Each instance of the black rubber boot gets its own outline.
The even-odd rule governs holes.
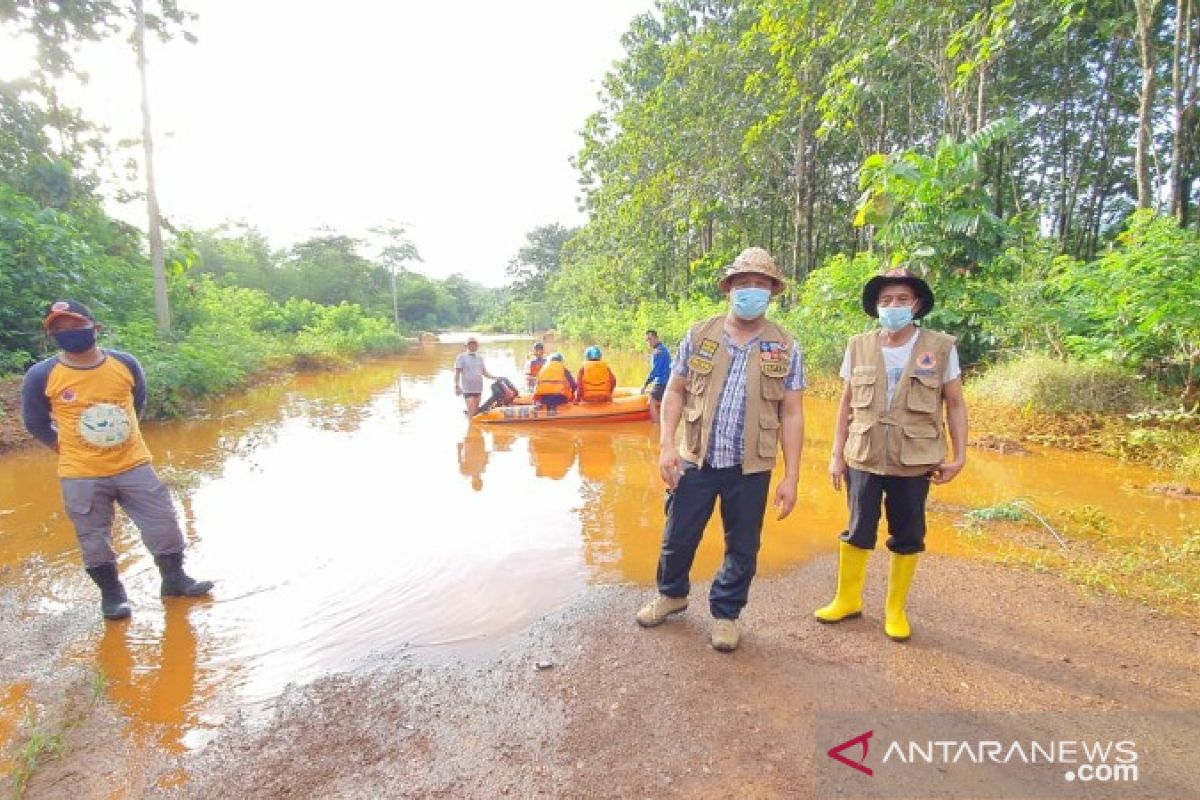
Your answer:
[[[154,556],[162,577],[161,595],[165,597],[199,597],[208,595],[213,587],[213,583],[209,581],[197,581],[186,574],[182,568],[183,556],[182,553]]]
[[[110,563],[92,567],[86,568],[86,572],[101,590],[101,607],[103,616],[107,619],[116,620],[128,618],[131,614],[131,608],[124,588],[119,578],[116,563]]]

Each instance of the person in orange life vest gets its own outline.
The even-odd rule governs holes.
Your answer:
[[[590,346],[585,352],[585,362],[580,368],[577,379],[577,401],[589,403],[596,402],[610,402],[617,383],[616,378],[608,364],[602,360],[602,354],[600,348],[596,346]]]
[[[863,588],[869,556],[875,546],[882,505],[888,519],[890,562],[884,624],[885,634],[895,641],[905,641],[912,635],[906,612],[906,601],[926,532],[925,510],[930,484],[944,484],[954,479],[965,465],[968,421],[954,337],[913,325],[934,307],[934,295],[926,281],[905,269],[894,269],[868,280],[861,295],[864,312],[879,319],[881,328],[851,338],[841,369],[844,386],[837,413],[828,472],[834,489],[847,488],[849,511],[848,529],[840,535],[838,579],[834,600],[813,613],[818,621],[829,624],[861,616]],[[947,461],[946,426],[953,444],[953,458]]]
[[[95,338],[102,329],[86,305],[72,300],[58,300],[49,306],[42,325],[62,351],[30,367],[22,383],[22,416],[25,427],[37,439],[58,454],[58,471],[64,504],[74,526],[86,572],[101,591],[101,614],[108,619],[128,618],[132,611],[117,569],[117,556],[111,543],[115,504],[119,503],[137,527],[162,576],[161,596],[207,596],[213,582],[193,580],[182,568],[185,544],[169,491],[155,473],[137,421],[146,401],[146,383],[140,363],[129,353],[98,348]]]
[[[530,359],[526,362],[525,374],[527,382],[527,388],[531,393],[536,387],[537,377],[538,373],[547,360],[544,353],[544,344],[541,342],[536,342],[533,347],[533,353]]]
[[[805,385],[802,352],[791,334],[765,317],[771,298],[785,289],[785,279],[766,249],[754,247],[744,250],[723,273],[718,286],[729,298],[728,312],[693,324],[680,345],[662,402],[659,471],[668,491],[667,511],[657,575],[658,596],[635,614],[637,623],[649,629],[688,608],[691,564],[719,497],[726,544],[724,560],[709,592],[709,609],[712,616],[711,645],[721,653],[737,649],[740,639],[736,621],[746,604],[757,561],[773,468],[782,449],[784,470],[773,497],[779,520],[790,514],[796,502],[804,431],[803,392]],[[685,434],[677,444],[675,432],[683,420]]]
[[[577,388],[575,381],[566,366],[562,353],[554,352],[540,369],[534,392],[534,403],[543,407],[552,415],[556,413],[558,407],[571,401],[575,395]]]

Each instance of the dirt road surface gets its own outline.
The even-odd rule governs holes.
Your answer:
[[[631,616],[649,592],[627,587],[596,587],[485,657],[453,657],[413,651],[383,656],[368,674],[332,676],[286,693],[268,722],[230,721],[206,748],[178,759],[136,757],[116,715],[101,701],[68,728],[63,756],[35,772],[26,795],[35,798],[168,797],[208,798],[555,797],[801,798],[822,796],[816,774],[827,767],[818,727],[827,714],[880,714],[920,711],[1006,715],[1032,712],[1137,714],[1163,749],[1179,797],[1200,796],[1200,761],[1186,755],[1200,729],[1200,622],[1115,599],[1087,595],[1052,575],[931,555],[922,560],[909,604],[915,637],[905,645],[890,642],[880,628],[887,554],[877,553],[872,561],[863,619],[823,627],[809,617],[833,587],[834,560],[823,557],[787,575],[757,581],[742,621],[743,644],[735,654],[719,654],[708,646],[707,585],[696,585],[689,611],[658,628],[642,631]],[[67,675],[53,676],[53,653],[73,626],[43,614],[19,614],[20,626],[4,625],[0,640],[3,671],[38,671],[41,682],[61,682],[64,714],[87,693]]]

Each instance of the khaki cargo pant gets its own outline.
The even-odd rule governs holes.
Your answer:
[[[93,567],[116,562],[117,556],[112,545],[112,529],[115,513],[115,504],[119,503],[137,527],[145,545],[153,555],[166,555],[183,552],[185,544],[169,491],[148,463],[117,475],[101,478],[60,478],[65,507],[74,525],[85,567]]]

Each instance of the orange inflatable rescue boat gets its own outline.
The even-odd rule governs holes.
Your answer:
[[[556,423],[565,424],[588,423],[629,422],[649,419],[649,399],[647,395],[635,394],[631,396],[616,397],[610,402],[573,404],[569,403],[558,407],[552,413],[544,407],[528,404],[517,404],[497,407],[477,415],[471,420],[486,424],[525,423]]]
[[[613,401],[623,398],[633,397],[640,394],[640,389],[637,387],[616,387],[613,392]],[[533,394],[523,393],[512,401],[512,405],[529,405],[533,403]]]

